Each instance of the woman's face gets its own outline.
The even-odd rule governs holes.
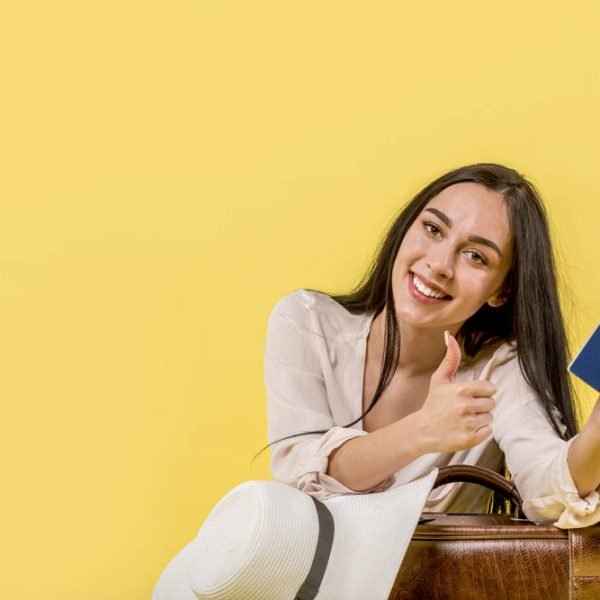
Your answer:
[[[433,327],[447,329],[454,335],[464,322],[486,303],[494,307],[502,305],[506,300],[502,293],[503,283],[512,263],[512,239],[506,205],[502,195],[474,182],[462,182],[446,188],[429,202],[408,230],[398,252],[394,263],[392,279],[398,322],[418,327]]]

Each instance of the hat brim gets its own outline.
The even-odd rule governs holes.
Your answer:
[[[196,594],[193,591],[190,582],[190,570],[192,565],[193,547],[193,540],[181,550],[169,563],[161,575],[155,587],[151,600],[197,600]]]
[[[327,568],[317,596],[319,600],[342,598],[346,599],[387,598],[393,586],[395,578],[437,475],[437,469],[433,469],[428,475],[407,484],[381,492],[367,494],[339,496],[323,502],[332,514],[335,522],[335,534]]]
[[[318,584],[317,600],[363,600],[367,598],[387,598],[392,588],[399,568],[437,474],[435,468],[425,476],[398,487],[375,493],[342,495],[323,502],[333,517],[334,529],[333,540],[323,579]],[[252,598],[283,598],[276,590],[276,581],[286,589],[290,588],[291,599],[302,581],[302,576],[295,585],[288,580],[293,570],[298,570],[297,557],[291,562],[273,550],[268,555],[268,561],[262,560],[244,573],[243,585],[238,582],[241,571],[233,570],[230,578],[216,586],[198,585],[199,577],[211,572],[201,570],[199,556],[206,555],[206,541],[200,535],[179,552],[168,565],[156,586],[152,600],[196,600],[200,597],[223,598],[241,598],[235,591],[252,589]],[[248,482],[278,500],[283,490],[285,495],[298,494],[305,498],[304,493],[283,485],[270,482]],[[219,544],[210,544],[209,558],[221,565],[224,558],[223,549],[219,550]],[[219,515],[217,523],[230,527],[225,515],[232,511],[221,500],[225,516]],[[311,556],[303,546],[297,555],[309,559],[304,568],[307,575]],[[270,518],[269,535],[288,530],[274,526],[277,522]],[[272,561],[278,561],[279,572],[273,574],[272,581],[267,581],[273,565]],[[285,522],[289,515],[282,506],[278,511]],[[227,538],[221,532],[215,539],[219,541]],[[286,570],[285,563],[290,565],[289,574]],[[233,489],[230,494],[236,502]],[[288,540],[287,535],[279,538]],[[204,546],[198,546],[204,540]]]

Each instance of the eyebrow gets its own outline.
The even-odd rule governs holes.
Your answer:
[[[502,253],[500,249],[496,243],[486,238],[476,235],[470,235],[468,240],[479,244],[484,245],[496,251],[499,256],[502,257]],[[439,218],[448,228],[452,228],[452,220],[445,214],[439,210],[435,208],[426,208],[425,211],[431,212]]]

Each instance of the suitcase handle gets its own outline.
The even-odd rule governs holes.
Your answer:
[[[449,483],[458,482],[471,483],[483,486],[496,492],[513,504],[516,510],[515,516],[518,518],[522,511],[522,500],[515,484],[499,474],[489,469],[481,467],[469,465],[450,465],[439,468],[438,474],[434,484],[433,489]]]

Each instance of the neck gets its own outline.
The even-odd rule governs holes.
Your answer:
[[[437,369],[446,352],[446,348],[444,340],[444,328],[417,328],[398,321],[399,334],[401,339],[399,360],[397,371],[405,376],[416,376],[430,374]],[[373,321],[368,338],[368,343],[371,355],[378,365],[383,363],[383,357],[386,315],[386,307]],[[456,333],[451,328],[450,333]]]

